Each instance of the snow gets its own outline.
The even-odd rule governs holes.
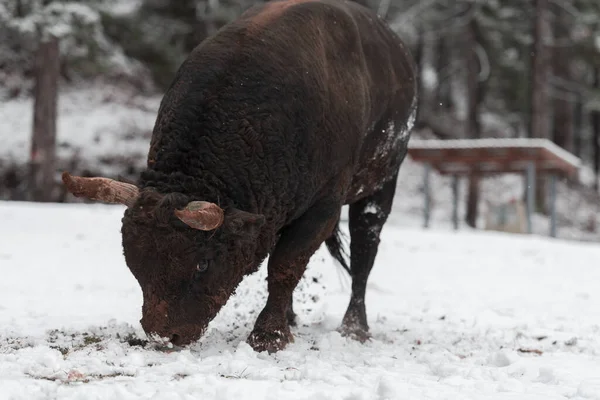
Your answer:
[[[63,160],[77,159],[91,169],[102,168],[104,173],[112,173],[121,172],[118,165],[111,166],[111,159],[118,158],[133,160],[131,164],[139,166],[143,165],[148,148],[152,129],[161,96],[148,97],[138,96],[129,96],[116,90],[94,90],[95,88],[83,88],[83,89],[63,91],[59,96],[58,103],[57,138],[59,158]],[[0,107],[0,140],[4,144],[0,149],[0,160],[9,163],[21,163],[28,159],[32,126],[33,99],[27,98],[3,103]]]
[[[405,129],[404,135],[408,135],[412,131],[415,124],[417,115],[418,107],[418,100],[417,96],[415,96],[411,104],[411,111],[408,118]]]
[[[437,74],[433,66],[428,64],[425,64],[422,73],[422,80],[424,87],[430,90],[432,90],[438,86],[438,79]]]
[[[499,233],[427,231],[398,224],[405,216],[396,214],[384,228],[377,261],[368,287],[367,308],[373,339],[365,345],[343,338],[336,331],[349,299],[349,282],[323,248],[313,257],[295,298],[300,325],[292,330],[297,339],[285,350],[273,355],[257,354],[244,342],[265,299],[265,268],[245,280],[199,342],[183,350],[170,351],[148,344],[139,323],[142,299],[139,287],[123,262],[119,231],[123,206],[0,202],[0,399],[260,399],[556,399],[600,399],[600,295],[598,291],[600,250],[597,245]]]
[[[524,148],[543,148],[554,154],[557,157],[565,161],[578,169],[581,164],[581,160],[576,156],[560,147],[554,143],[547,139],[513,138],[489,138],[485,139],[464,139],[442,140],[411,140],[408,147],[415,148],[455,149],[472,149],[488,147],[499,148],[517,147]]]
[[[416,121],[417,112],[418,104],[417,105],[418,99],[416,95],[412,100],[410,108],[410,112],[406,121],[403,125],[398,135],[397,140],[406,140],[412,132],[414,126]],[[392,122],[390,122],[390,127],[388,132],[396,130]]]
[[[382,211],[381,210],[378,204],[374,202],[370,202],[366,207],[363,212],[365,214],[378,214]]]
[[[137,11],[142,6],[143,2],[142,0],[120,0],[116,1],[107,1],[99,5],[100,8],[114,15],[126,15]]]

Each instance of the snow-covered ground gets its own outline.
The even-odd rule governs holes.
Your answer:
[[[295,296],[300,325],[293,331],[297,340],[286,349],[274,355],[256,354],[244,341],[265,298],[264,269],[245,280],[234,297],[212,323],[206,336],[188,349],[167,352],[147,344],[139,323],[142,299],[140,289],[124,263],[120,243],[121,206],[0,202],[0,399],[239,399],[316,399],[364,400],[371,399],[600,399],[600,247],[596,244],[572,243],[531,236],[512,236],[492,233],[424,231],[394,223],[386,227],[367,295],[368,315],[374,339],[364,345],[345,339],[336,332],[349,297],[349,282],[323,248],[312,258],[307,274]]]
[[[140,96],[108,86],[91,86],[80,89],[66,89],[61,91],[58,102],[57,135],[57,154],[63,165],[72,159],[77,159],[80,163],[79,167],[94,170],[101,170],[106,174],[123,174],[125,161],[137,167],[144,165],[153,125],[160,100],[160,96],[148,97]],[[33,116],[33,98],[20,98],[0,103],[0,140],[3,144],[0,148],[0,164],[23,163],[27,162],[29,155]]]

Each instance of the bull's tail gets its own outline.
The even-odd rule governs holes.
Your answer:
[[[340,229],[338,220],[338,222],[335,229],[331,236],[325,241],[326,246],[329,252],[333,257],[348,274],[352,274],[348,262],[348,254],[344,247],[345,236]]]

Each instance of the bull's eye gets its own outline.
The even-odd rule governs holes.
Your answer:
[[[200,261],[196,266],[194,273],[194,278],[197,279],[205,272],[208,270],[210,264],[208,260],[203,260],[205,261]]]

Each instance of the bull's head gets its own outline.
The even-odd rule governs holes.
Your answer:
[[[186,345],[200,338],[209,323],[228,299],[245,274],[257,266],[256,253],[256,238],[265,220],[264,216],[246,212],[232,208],[225,210],[214,203],[192,199],[180,193],[163,194],[147,189],[141,190],[135,185],[104,178],[83,178],[64,173],[63,180],[68,190],[76,196],[111,203],[119,203],[128,206],[122,221],[122,241],[126,263],[141,286],[144,300],[141,323],[148,336],[167,338],[175,345]]]

